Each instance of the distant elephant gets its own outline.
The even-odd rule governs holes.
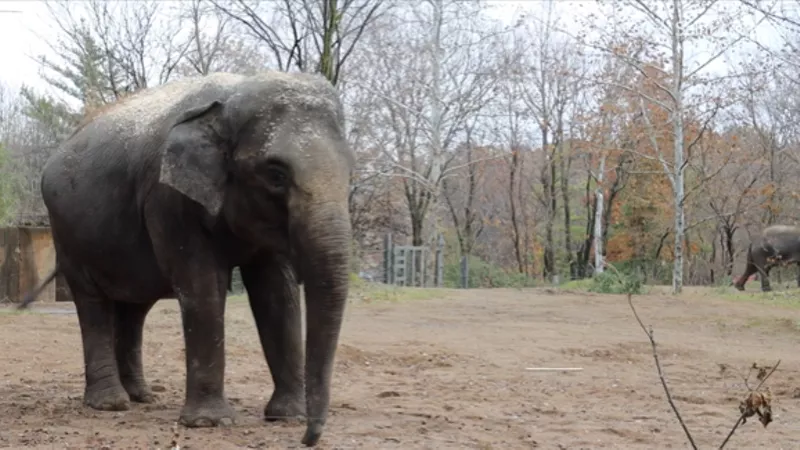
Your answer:
[[[792,264],[798,264],[798,275],[797,282],[800,287],[800,227],[784,225],[773,225],[764,229],[762,233],[748,245],[745,273],[735,281],[734,286],[743,292],[745,283],[756,272],[761,282],[761,290],[766,292],[771,290],[768,277],[770,270],[777,265],[785,266]]]
[[[40,187],[50,220],[57,259],[55,271],[19,305],[25,308],[58,273],[62,273],[73,295],[81,330],[85,364],[85,404],[97,410],[127,410],[130,402],[151,402],[154,398],[144,379],[141,355],[143,323],[153,304],[161,298],[177,298],[180,306],[186,350],[186,396],[179,420],[189,428],[233,424],[236,417],[224,394],[225,354],[224,316],[226,293],[233,268],[239,267],[275,389],[263,413],[268,418],[306,416],[308,425],[302,443],[313,447],[320,439],[329,409],[331,376],[348,290],[350,228],[348,191],[355,158],[344,137],[343,110],[336,88],[319,75],[267,72],[252,76],[219,73],[172,82],[125,98],[82,125],[45,164]],[[298,285],[305,289],[307,335],[304,361]]]

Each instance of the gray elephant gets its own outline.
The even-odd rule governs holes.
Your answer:
[[[350,227],[347,195],[355,158],[343,135],[343,110],[336,89],[319,75],[266,72],[252,77],[221,73],[169,83],[125,98],[82,125],[45,164],[40,188],[50,218],[57,260],[56,270],[19,306],[24,309],[59,272],[64,276],[73,295],[81,330],[85,364],[85,404],[97,410],[127,410],[130,402],[151,402],[154,398],[144,379],[141,354],[143,324],[150,308],[161,298],[179,299],[186,350],[186,393],[179,420],[189,428],[233,424],[236,417],[224,394],[225,353],[224,318],[226,293],[234,266],[239,268],[275,387],[264,411],[266,418],[307,416],[304,444],[313,447],[320,439],[329,409],[331,376],[348,290]],[[304,358],[299,299],[299,284],[305,290],[307,331]]]
[[[746,282],[751,275],[758,273],[761,284],[761,290],[766,292],[771,290],[768,276],[771,269],[778,265],[784,266],[791,264],[798,264],[798,275],[797,282],[800,287],[800,227],[784,225],[772,225],[764,229],[760,236],[752,240],[748,247],[745,273],[735,281],[734,285],[738,290],[743,291]]]

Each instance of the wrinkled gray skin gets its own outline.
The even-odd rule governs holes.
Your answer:
[[[179,298],[186,350],[186,396],[179,420],[188,427],[234,424],[235,416],[224,395],[224,317],[226,292],[234,266],[240,268],[275,389],[264,411],[267,418],[308,416],[303,444],[314,446],[321,435],[329,407],[331,374],[348,290],[350,225],[347,198],[354,158],[344,138],[342,108],[334,87],[320,76],[269,72],[250,77],[222,73],[179,81],[148,90],[121,101],[78,130],[45,165],[41,189],[49,214],[57,256],[57,268],[64,276],[74,296],[82,335],[85,364],[85,404],[99,410],[128,410],[130,401],[151,402],[155,399],[144,378],[141,355],[143,322],[152,305],[161,298]],[[307,331],[304,361],[298,287],[301,280],[305,291]]]
[[[784,225],[774,225],[764,229],[761,235],[752,241],[748,247],[746,267],[743,275],[737,279],[734,285],[738,290],[744,290],[744,286],[750,276],[758,272],[761,283],[761,290],[766,292],[771,290],[768,276],[771,269],[778,265],[798,264],[798,275],[797,282],[800,287],[800,227]]]

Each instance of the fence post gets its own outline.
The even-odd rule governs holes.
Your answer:
[[[394,254],[393,250],[392,235],[391,233],[387,233],[384,238],[384,259],[383,270],[384,268],[383,280],[385,284],[394,284],[393,269],[393,260]]]
[[[466,255],[461,257],[460,269],[461,287],[465,289],[469,287],[468,257]]]
[[[407,281],[406,286],[417,287],[417,258],[419,255],[418,247],[411,246],[407,252],[407,260],[410,254],[410,273],[411,279],[409,283],[408,278],[408,274],[406,278]]]
[[[444,239],[442,234],[439,234],[435,254],[435,287],[442,287],[443,283],[443,268],[444,264],[443,257],[443,251],[445,243]]]
[[[420,280],[420,287],[427,287],[428,279],[428,247],[422,247],[420,258],[420,276],[423,280]]]

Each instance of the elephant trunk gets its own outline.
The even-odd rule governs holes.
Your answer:
[[[327,417],[330,399],[330,385],[338,339],[348,294],[351,231],[347,205],[340,202],[311,205],[301,227],[303,231],[297,236],[303,262],[300,266],[305,293],[306,311],[306,347],[305,378],[307,429],[302,442],[308,446],[315,446],[320,437]]]

